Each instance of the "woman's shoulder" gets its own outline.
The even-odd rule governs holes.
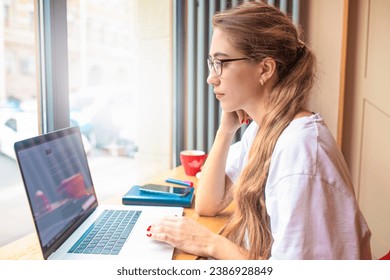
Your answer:
[[[269,176],[271,185],[286,176],[290,176],[295,174],[313,176],[317,176],[325,181],[336,184],[350,184],[350,180],[344,159],[330,131],[326,125],[320,114],[315,114],[308,117],[305,117],[294,120],[284,131],[279,138],[272,155]]]
[[[272,156],[270,169],[277,170],[279,175],[299,173],[302,174],[315,174],[317,171],[319,158],[323,154],[319,151],[323,149],[322,145],[327,145],[326,150],[333,150],[337,148],[332,136],[320,114],[313,114],[313,115],[296,119],[291,122],[281,134],[276,144]]]
[[[281,134],[279,138],[276,143],[274,153],[292,153],[293,155],[302,153],[303,151],[306,156],[310,155],[315,156],[317,150],[317,146],[320,138],[324,136],[323,134],[328,134],[326,126],[323,120],[319,114],[312,114],[314,115],[299,118],[292,121],[285,129]],[[321,128],[325,125],[325,129]]]
[[[319,130],[320,127],[324,127],[327,129],[326,125],[323,119],[319,113],[318,113],[298,118],[291,121],[289,125],[284,130],[279,138],[279,143],[283,138],[302,139],[310,139],[313,137],[318,137],[321,130]]]

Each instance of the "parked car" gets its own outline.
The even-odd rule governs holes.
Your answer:
[[[11,158],[15,159],[14,144],[17,141],[32,137],[38,135],[38,123],[37,114],[32,112],[26,112],[17,111],[13,112],[8,112],[6,113],[2,112],[0,116],[0,152]]]
[[[128,90],[118,90],[113,93],[103,90],[92,90],[87,94],[74,94],[70,96],[70,121],[72,126],[79,126],[82,134],[86,150],[96,149],[106,151],[113,155],[130,157],[134,157],[138,149],[134,139],[136,139],[136,130],[134,127],[136,123],[135,110],[135,103],[131,95]],[[14,100],[2,105],[0,112],[0,152],[12,158],[15,158],[13,148],[14,142],[38,135],[38,117],[36,111],[36,100],[32,99],[27,101],[21,102]]]
[[[14,143],[21,140],[36,136],[39,134],[38,123],[38,116],[36,112],[13,111],[15,112],[3,112],[0,116],[0,152],[5,155],[11,158],[16,159],[14,148]],[[82,134],[83,142],[84,146],[87,153],[91,150],[92,147],[87,138]]]

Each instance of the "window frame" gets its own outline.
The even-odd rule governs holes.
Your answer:
[[[67,30],[67,0],[34,0],[35,19],[36,53],[37,61],[36,65],[37,79],[37,91],[39,126],[41,134],[64,128],[70,126],[69,101],[68,59]]]

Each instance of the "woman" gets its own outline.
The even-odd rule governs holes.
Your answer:
[[[176,247],[193,254],[216,259],[370,259],[370,231],[358,207],[347,166],[321,116],[305,110],[315,77],[315,59],[309,48],[300,40],[298,32],[289,18],[272,6],[250,2],[214,16],[213,21],[214,30],[208,62],[210,70],[207,82],[212,85],[223,112],[214,143],[203,169],[197,192],[195,209],[201,215],[213,216],[217,214],[233,201],[236,205],[234,213],[222,235],[217,235],[191,220],[181,217],[167,218],[150,228],[151,238],[169,243]],[[252,121],[239,142],[230,146],[234,135],[241,125]]]

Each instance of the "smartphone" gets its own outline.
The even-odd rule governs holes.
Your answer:
[[[141,186],[139,189],[140,191],[157,193],[162,194],[171,195],[182,196],[186,196],[190,191],[190,187],[185,187],[187,188],[181,187],[177,187],[161,185],[153,184],[148,184]]]

